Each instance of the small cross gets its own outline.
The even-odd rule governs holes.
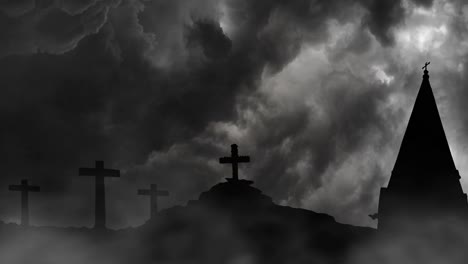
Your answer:
[[[95,168],[79,168],[79,176],[95,176],[95,194],[96,192],[95,199],[95,228],[105,228],[106,222],[105,192],[104,177],[120,177],[120,171],[113,169],[104,169],[104,161],[95,161]]]
[[[427,67],[430,63],[431,62],[426,62],[424,66],[421,68],[424,69],[426,71],[427,71]]]
[[[139,189],[138,191],[138,195],[143,195],[150,196],[150,210],[151,218],[152,218],[157,214],[158,210],[158,205],[157,201],[159,196],[169,196],[169,192],[165,190],[158,190],[157,185],[155,184],[151,184],[149,189]]]
[[[29,224],[29,192],[40,192],[40,187],[38,186],[34,186],[28,185],[28,181],[26,180],[21,180],[21,185],[10,185],[9,188],[10,191],[20,191],[21,193],[21,225],[26,226],[30,225]]]
[[[231,163],[232,165],[232,179],[236,181],[238,180],[238,163],[245,163],[250,162],[250,157],[248,156],[239,156],[238,153],[238,147],[236,144],[232,144],[231,147],[231,157],[221,157],[218,161],[222,164]]]

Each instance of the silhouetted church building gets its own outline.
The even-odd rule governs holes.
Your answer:
[[[460,182],[460,175],[454,164],[435,100],[430,83],[426,62],[422,83],[416,99],[412,113],[387,188],[381,188],[378,214],[379,222],[379,229],[392,227],[394,222],[405,218],[410,218],[418,221],[424,219],[436,219],[440,217],[457,215],[465,216],[468,211],[467,195],[463,192]]]

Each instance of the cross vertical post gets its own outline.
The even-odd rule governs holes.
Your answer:
[[[26,180],[21,180],[21,185],[10,185],[9,188],[10,191],[20,191],[21,193],[21,225],[24,226],[29,226],[29,192],[40,192],[40,187],[38,186],[34,186],[28,185],[28,181]]]
[[[120,177],[120,171],[113,169],[105,169],[103,161],[97,160],[99,161],[95,161],[95,168],[79,168],[79,176],[95,176],[95,228],[106,228],[106,215],[105,190],[105,186],[104,177]]]
[[[155,217],[158,211],[158,197],[161,196],[169,196],[169,192],[165,190],[158,190],[157,185],[158,184],[151,184],[149,189],[139,189],[137,193],[139,194],[137,195],[143,195],[150,196],[150,214],[151,218]]]
[[[250,162],[250,157],[248,156],[239,156],[238,153],[238,147],[236,144],[232,144],[231,147],[231,156],[229,157],[221,157],[218,161],[222,164],[231,163],[232,165],[232,179],[235,181],[239,180],[238,179],[238,163],[246,163]]]

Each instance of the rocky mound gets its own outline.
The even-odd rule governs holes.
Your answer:
[[[263,194],[259,189],[252,187],[253,181],[243,180],[237,180],[227,179],[227,182],[223,182],[215,185],[209,190],[201,194],[198,201],[201,203],[212,206],[232,209],[238,207],[254,208],[263,207],[268,207],[274,205],[271,198]]]

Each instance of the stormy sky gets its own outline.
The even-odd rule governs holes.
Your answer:
[[[421,80],[423,62],[430,61],[430,79],[451,149],[464,189],[468,191],[468,114],[465,106],[468,99],[468,5],[461,0],[325,0],[196,0],[0,0],[0,157],[2,169],[0,180],[0,219],[6,222],[19,222],[19,194],[7,190],[9,184],[17,183],[24,178],[41,186],[43,192],[31,194],[31,222],[35,225],[89,226],[93,224],[94,178],[78,176],[78,167],[92,167],[95,159],[104,159],[106,167],[121,169],[121,179],[106,179],[108,226],[115,228],[140,225],[149,217],[148,198],[135,195],[138,189],[157,183],[160,188],[170,190],[171,196],[160,200],[163,208],[184,204],[230,175],[230,167],[218,164],[218,157],[229,154],[229,145],[237,142],[241,154],[250,155],[252,162],[241,166],[240,177],[254,180],[256,186],[277,203],[327,213],[344,223],[376,226],[367,215],[377,212],[379,189],[388,182]]]

